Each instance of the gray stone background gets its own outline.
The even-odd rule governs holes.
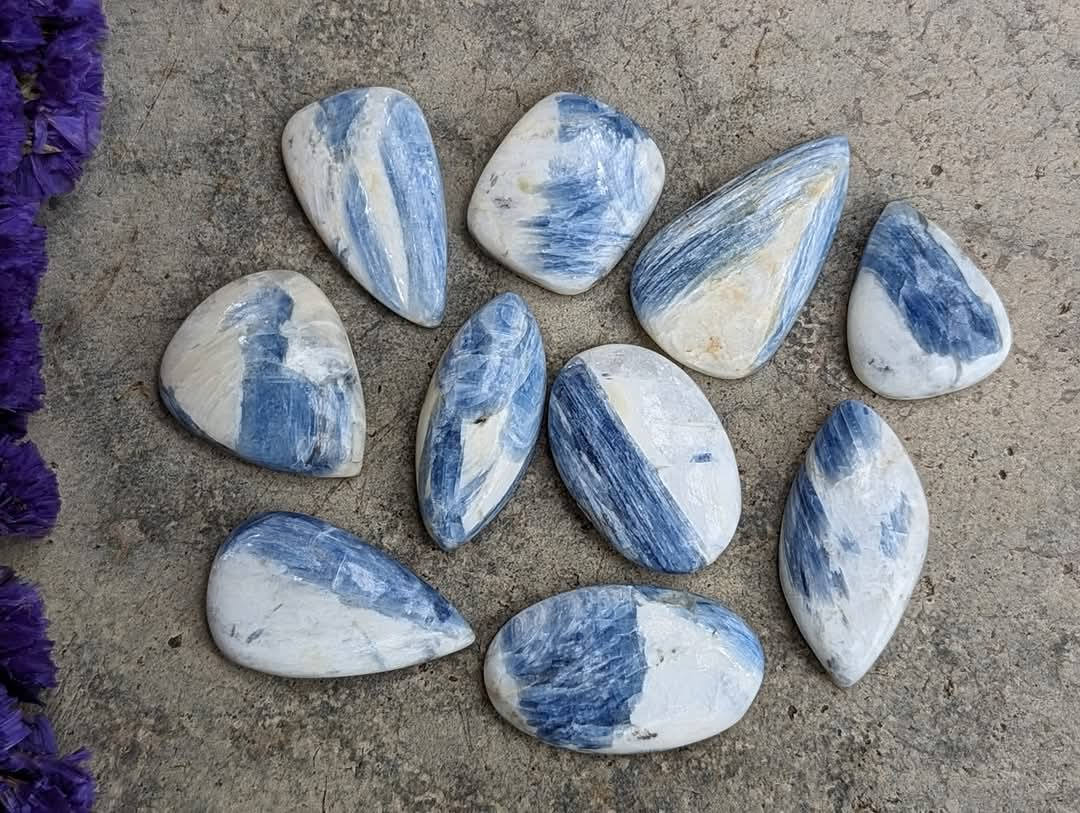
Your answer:
[[[92,747],[102,810],[220,811],[325,810],[1080,810],[1080,621],[1080,401],[1080,7],[1072,0],[797,0],[739,3],[383,2],[296,0],[111,0],[106,138],[80,187],[45,213],[52,262],[36,312],[45,325],[48,406],[31,428],[62,482],[65,511],[49,542],[5,544],[0,557],[45,588],[63,683],[49,698],[64,745]],[[644,240],[679,211],[742,169],[810,136],[848,133],[853,156],[849,201],[829,260],[800,320],[773,361],[751,378],[730,383],[696,375],[732,436],[743,479],[745,510],[734,544],[714,565],[691,577],[662,577],[635,568],[605,545],[566,496],[543,442],[519,492],[487,533],[450,556],[425,539],[414,505],[412,454],[418,408],[437,357],[464,318],[498,291],[517,290],[538,314],[553,375],[572,354],[604,341],[650,344],[628,307],[628,269]],[[633,758],[584,757],[546,747],[504,724],[486,702],[480,677],[484,645],[512,613],[549,594],[582,584],[628,580],[683,586],[722,600],[758,630],[769,659],[761,695],[742,722],[722,736],[679,751]],[[182,319],[203,297],[239,275],[275,266],[307,272],[329,295],[350,331],[368,399],[370,447],[362,475],[347,481],[321,481],[264,472],[187,435],[163,410],[154,391],[159,356]],[[396,555],[443,591],[475,625],[479,643],[463,653],[397,674],[321,682],[284,681],[234,667],[215,652],[203,620],[204,583],[216,546],[247,515],[270,508],[308,511],[362,535]],[[852,690],[834,689],[802,641],[786,609],[775,571],[778,528],[789,482],[815,430],[837,400],[862,397],[883,414],[906,443],[923,477],[933,519],[928,563],[903,623],[877,668]],[[390,84],[415,96],[427,113],[444,171],[451,236],[449,307],[442,328],[423,330],[387,313],[338,267],[303,218],[280,165],[279,132],[296,108],[333,91],[364,84]],[[485,159],[528,106],[556,89],[591,93],[627,112],[651,131],[667,159],[668,185],[643,237],[611,276],[586,294],[565,299],[520,280],[482,255],[464,229],[465,204]],[[985,383],[959,394],[912,404],[879,399],[854,380],[846,356],[843,315],[861,247],[882,205],[907,197],[973,252],[1007,303],[1016,337],[1010,359]]]

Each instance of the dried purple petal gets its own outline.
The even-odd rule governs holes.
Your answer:
[[[18,700],[37,701],[37,691],[55,685],[55,668],[51,659],[51,643],[45,636],[47,622],[41,597],[33,586],[17,579],[10,568],[0,567],[0,811],[54,813],[58,811],[91,811],[95,793],[95,781],[83,763],[90,756],[84,749],[65,756],[59,755],[54,730],[43,712],[28,718],[22,712]]]
[[[18,309],[6,304],[0,307],[0,409],[8,411],[33,411],[41,408],[44,386],[41,376],[42,355],[40,348],[41,325],[24,309]],[[14,310],[14,313],[4,314],[4,310]]]
[[[15,0],[0,0],[0,57],[6,56],[15,74],[23,78],[24,96],[21,149],[26,151],[15,167],[2,162],[12,154],[0,152],[0,194],[10,200],[38,201],[70,191],[81,174],[83,165],[100,139],[101,113],[104,103],[102,57],[97,47],[108,29],[98,0]],[[17,120],[7,131],[12,140],[17,129]],[[12,33],[10,44],[2,39],[9,28]],[[0,140],[3,136],[3,115],[0,111]],[[26,27],[28,19],[36,33]]]
[[[56,668],[51,655],[53,644],[46,634],[48,623],[42,598],[34,586],[18,579],[10,568],[0,566],[0,687],[7,695],[24,702],[39,702],[39,691],[56,686]]]
[[[16,813],[83,813],[92,809],[96,789],[94,779],[83,764],[90,756],[84,748],[66,756],[58,756],[52,726],[43,714],[39,714],[25,722],[28,732],[25,738],[12,749],[0,752],[0,810]]]
[[[6,752],[21,742],[29,735],[30,731],[23,719],[21,710],[18,701],[8,695],[4,689],[0,686],[0,752]]]
[[[5,64],[0,64],[0,175],[14,172],[22,158],[23,146],[27,137],[27,120],[23,109],[24,101],[18,82],[11,67]]]
[[[28,10],[26,0],[0,0],[0,56],[10,60],[14,57],[31,52],[44,44],[44,35],[39,23]]]
[[[54,756],[59,752],[54,731],[50,722],[45,715],[39,713],[25,720],[27,727],[27,736],[20,744],[20,750],[30,755],[39,756]]]
[[[101,0],[29,0],[29,8],[32,15],[52,26],[78,24],[96,23],[104,27],[104,15],[101,8]]]
[[[43,537],[51,530],[59,513],[60,501],[55,474],[48,468],[34,444],[30,442],[18,443],[11,437],[0,437],[0,536]]]
[[[9,305],[29,309],[36,295],[39,283],[46,269],[46,230],[34,223],[38,208],[37,202],[24,202],[18,204],[6,205],[0,204],[0,281],[0,301]],[[1,315],[7,315],[10,319],[11,311]]]

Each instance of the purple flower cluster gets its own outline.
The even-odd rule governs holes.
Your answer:
[[[35,202],[70,191],[80,175],[83,163],[100,138],[101,114],[104,105],[102,60],[97,47],[107,30],[99,0],[0,0],[0,57],[5,63],[0,74],[0,164],[0,195]]]
[[[50,198],[71,190],[81,174],[83,165],[99,140],[104,102],[102,59],[98,47],[107,30],[100,0],[0,0],[0,536],[45,536],[54,524],[60,507],[56,479],[34,445],[25,439],[28,415],[41,407],[44,388],[41,373],[40,325],[30,314],[40,281],[46,269],[45,230],[34,222],[41,204]]]
[[[34,222],[43,201],[71,190],[81,174],[83,164],[99,140],[104,99],[102,61],[98,46],[107,31],[99,0],[0,0],[0,536],[44,537],[54,525],[60,506],[56,477],[26,435],[28,415],[43,405],[41,326],[30,314],[47,263],[44,228]],[[27,712],[26,705],[41,705],[41,691],[56,686],[56,672],[42,599],[34,587],[18,580],[10,569],[0,566],[0,810],[4,813],[88,812],[93,804],[96,784],[84,764],[90,754],[83,750],[61,756],[49,720],[42,711]]]
[[[0,566],[0,810],[12,813],[51,813],[63,811],[78,813],[91,810],[95,792],[95,781],[83,764],[90,754],[82,749],[68,755],[60,754],[50,722],[42,712],[26,713],[23,704],[40,704],[40,691],[56,685],[56,669],[51,653],[53,644],[46,636],[47,621],[42,600],[35,587],[17,579],[11,569]]]

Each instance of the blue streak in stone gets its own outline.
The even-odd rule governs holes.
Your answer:
[[[391,100],[387,128],[380,141],[380,152],[402,226],[410,277],[410,296],[416,307],[426,313],[441,315],[445,307],[445,278],[447,262],[447,230],[441,174],[432,139],[422,112],[411,98],[399,96]]]
[[[363,113],[368,93],[362,89],[339,93],[320,101],[316,119],[316,125],[325,137],[327,143],[337,160],[342,163],[347,156],[349,132],[353,124]]]
[[[545,271],[559,277],[596,276],[594,253],[625,245],[636,236],[637,224],[627,224],[612,214],[621,210],[648,212],[651,202],[642,196],[637,151],[640,145],[649,140],[648,134],[625,115],[593,99],[573,94],[561,94],[558,99],[559,142],[573,145],[549,164],[547,180],[541,184],[541,193],[548,202],[546,211],[527,222],[537,241],[537,254]],[[597,167],[603,167],[603,177],[597,176]]]
[[[331,471],[345,459],[344,439],[351,437],[349,401],[353,381],[350,375],[340,376],[318,385],[284,365],[289,342],[280,330],[291,318],[294,302],[287,292],[277,287],[260,289],[231,309],[222,327],[228,329],[240,328],[244,333],[241,342],[244,367],[239,431],[236,442],[236,453],[262,465],[290,472],[323,473]]]
[[[498,513],[512,495],[525,471],[540,431],[545,383],[545,357],[539,328],[526,303],[514,293],[500,295],[475,313],[462,327],[449,346],[434,376],[440,397],[428,421],[417,472],[428,487],[419,486],[422,514],[436,541],[445,549],[453,549],[479,533]],[[470,480],[462,481],[463,456],[469,453],[482,454],[484,449],[468,449],[462,445],[462,428],[469,424],[482,424],[505,410],[509,410],[497,440],[497,454],[490,458],[492,465],[504,456],[522,463],[500,499],[479,525],[465,528],[462,521],[483,485],[489,485],[490,467],[481,468]]]
[[[786,560],[792,584],[796,585],[806,598],[826,598],[834,592],[847,597],[848,589],[843,573],[833,567],[829,553],[819,542],[829,534],[830,522],[804,462],[797,473],[785,510],[783,544],[787,553]],[[838,405],[820,428],[814,440],[811,452],[818,467],[828,480],[834,482],[853,474],[862,461],[872,456],[879,447],[881,436],[880,418],[866,405],[856,400],[847,400]],[[841,545],[848,553],[855,553],[859,549],[857,540],[841,538]],[[884,525],[882,531],[882,548],[886,546]]]
[[[558,105],[560,119],[559,138],[561,142],[567,142],[589,134],[592,129],[598,126],[609,132],[612,140],[627,140],[638,141],[643,140],[643,130],[626,116],[593,98],[567,93],[559,96]]]
[[[786,564],[791,583],[795,585],[805,599],[827,599],[835,592],[847,597],[848,589],[843,574],[833,567],[829,553],[819,542],[828,533],[829,522],[820,498],[808,474],[804,463],[800,466],[786,504],[781,539],[785,555],[781,558]]]
[[[602,388],[584,362],[575,358],[569,362],[553,383],[550,399],[548,429],[553,456],[564,482],[586,514],[605,534],[626,556],[651,568],[671,572],[686,572],[700,568],[706,562],[694,545],[686,543],[697,536],[683,513],[610,407]]]
[[[346,222],[350,239],[349,244],[339,241],[333,248],[338,259],[344,263],[353,252],[360,258],[368,273],[368,280],[377,298],[392,309],[399,310],[405,306],[392,283],[393,275],[377,224],[372,221],[366,192],[354,167],[350,165],[346,168],[343,180],[343,202],[347,215]],[[343,166],[348,160],[350,130],[355,121],[363,115],[367,94],[366,90],[354,90],[340,93],[319,102],[319,109],[315,122],[331,150],[336,161]]]
[[[640,254],[631,283],[631,295],[638,314],[647,315],[659,311],[718,268],[730,266],[737,257],[753,253],[770,240],[783,223],[785,207],[796,192],[847,153],[847,138],[835,136],[804,143],[766,161],[709,194],[661,230]],[[816,213],[809,231],[812,238],[800,244],[792,287],[785,298],[784,312],[797,311],[813,286],[838,223],[845,197],[847,173],[845,162],[838,189]],[[684,228],[707,221],[716,221],[715,228],[687,231],[688,237],[683,237]]]
[[[725,377],[742,377],[768,360],[782,343],[816,282],[837,228],[847,190],[849,151],[846,137],[833,136],[801,144],[749,170],[704,198],[658,232],[640,254],[631,277],[631,299],[638,318],[658,343],[677,359],[704,372]],[[756,290],[757,284],[779,287],[779,299],[768,316],[767,331],[734,357],[724,349],[732,340],[717,328],[710,343],[708,325],[693,327],[694,319],[712,320],[711,315],[679,316],[676,309],[686,307],[737,270],[736,289]],[[687,344],[685,339],[675,340],[676,332],[697,330],[701,336]],[[718,307],[737,307],[738,299],[718,300]],[[791,224],[794,217],[800,218],[797,233]],[[714,316],[723,325],[723,311]]]
[[[392,310],[422,324],[438,324],[445,307],[445,283],[447,259],[447,233],[441,172],[431,136],[421,110],[412,98],[393,92],[385,99],[386,111],[378,107],[382,92],[373,102],[370,89],[347,90],[319,102],[313,124],[322,136],[340,170],[340,203],[331,198],[327,205],[340,205],[344,210],[341,233],[328,242],[338,259],[350,269],[363,268],[363,282],[376,298]],[[396,262],[389,243],[384,211],[382,220],[356,163],[359,150],[376,150],[390,191],[406,256]],[[366,142],[368,128],[382,126],[374,146]],[[383,122],[364,122],[365,116],[371,117],[383,115]],[[395,275],[404,273],[407,278],[399,288]]]
[[[839,404],[820,428],[795,478],[789,494],[780,537],[779,576],[786,600],[804,638],[839,687],[848,687],[863,677],[890,641],[918,579],[926,552],[929,524],[926,501],[918,475],[901,442],[886,422],[865,404],[850,401]]]
[[[604,591],[577,590],[539,604],[510,620],[500,633],[505,668],[520,686],[516,707],[532,731],[545,742],[589,751],[610,745],[618,728],[629,723],[633,705],[641,692],[647,668],[643,644],[637,630],[637,604],[628,597],[634,588],[626,588],[628,600],[613,602]],[[564,664],[573,664],[574,669],[560,669]]]
[[[836,233],[846,198],[848,178],[848,138],[840,136],[827,138],[801,145],[788,153],[789,160],[806,161],[808,171],[814,167],[820,173],[827,163],[840,163],[843,168],[836,183],[836,188],[823,205],[815,208],[810,222],[806,227],[805,238],[799,242],[789,284],[785,287],[776,328],[759,355],[759,360],[764,361],[773,355],[794,323],[799,312],[807,300],[816,282]],[[843,154],[842,163],[837,154]]]
[[[549,744],[585,752],[631,753],[679,747],[723,731],[741,718],[756,695],[764,669],[764,653],[756,637],[743,620],[719,604],[698,595],[659,587],[632,585],[598,585],[553,596],[521,611],[500,630],[488,648],[484,683],[497,710],[513,724]]]
[[[879,546],[883,554],[890,558],[896,558],[901,550],[908,537],[910,524],[911,506],[906,494],[901,494],[897,505],[881,523],[881,533]]]
[[[291,577],[314,587],[334,594],[343,604],[372,610],[388,617],[403,618],[428,630],[468,625],[454,607],[435,590],[391,557],[353,535],[314,517],[292,512],[272,512],[253,517],[233,531],[219,552],[218,557],[242,550],[279,566]]]
[[[999,351],[1002,345],[1002,338],[993,309],[972,290],[953,257],[933,237],[923,216],[908,204],[894,202],[887,207],[873,229],[864,252],[862,265],[875,275],[901,314],[916,342],[926,352],[971,361]]]
[[[406,306],[392,282],[393,276],[387,253],[376,225],[369,216],[369,206],[366,192],[355,169],[350,166],[346,171],[344,179],[344,205],[346,209],[350,240],[350,245],[339,243],[335,252],[341,262],[345,263],[354,251],[368,271],[368,284],[374,289],[372,293],[382,302],[395,311]]]
[[[847,400],[838,405],[828,420],[823,424],[814,441],[814,452],[818,466],[827,477],[834,481],[851,474],[862,459],[874,452],[880,444],[880,421],[869,407],[859,401]]]

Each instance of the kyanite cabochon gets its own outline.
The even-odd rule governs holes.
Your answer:
[[[591,287],[611,271],[645,225],[659,198],[666,174],[659,148],[645,130],[627,116],[598,100],[573,93],[556,93],[541,100],[517,122],[490,158],[475,188],[468,209],[468,229],[491,256],[528,280],[561,294],[577,294]]]
[[[621,554],[644,567],[665,572],[697,571],[715,560],[731,541],[741,513],[741,487],[733,449],[720,420],[704,393],[683,370],[656,352],[633,345],[605,345],[587,350],[571,359],[554,379],[549,400],[548,428],[551,451],[562,481],[598,530]]]
[[[869,670],[893,636],[921,572],[927,549],[929,526],[927,502],[916,470],[899,439],[885,421],[867,405],[858,401],[844,401],[834,409],[818,432],[792,484],[782,523],[779,551],[779,576],[787,602],[801,633],[833,680],[843,688],[854,684]]]
[[[330,301],[309,278],[291,271],[264,271],[240,278],[222,287],[197,306],[181,325],[165,351],[160,367],[160,391],[163,404],[189,430],[214,442],[249,462],[281,471],[327,477],[345,477],[359,474],[365,446],[365,407],[360,378],[346,330]]]
[[[629,754],[677,748],[716,735],[738,722],[750,708],[764,677],[764,652],[755,634],[740,617],[713,600],[687,592],[643,585],[599,585],[555,595],[519,612],[497,633],[487,651],[484,674],[487,693],[497,711],[514,726],[548,744],[577,751],[616,754]]]
[[[1011,326],[999,295],[971,258],[942,230],[905,202],[892,202],[884,209],[869,237],[849,301],[847,329],[849,354],[854,372],[864,384],[885,397],[900,399],[926,398],[961,390],[986,378],[1005,361],[1011,346]]]
[[[390,88],[372,87],[344,91],[311,104],[294,114],[283,131],[282,146],[284,165],[300,204],[312,225],[343,266],[373,297],[397,314],[417,324],[430,327],[440,324],[445,307],[447,266],[447,230],[442,177],[432,138],[420,106],[409,96]]]
[[[465,322],[446,349],[433,376],[419,417],[416,445],[416,479],[421,514],[430,535],[443,550],[453,550],[476,535],[493,519],[512,495],[529,463],[539,434],[543,410],[546,379],[544,350],[539,327],[526,302],[517,294],[505,293],[489,301]]]
[[[459,612],[440,594],[392,557],[349,533],[317,518],[297,513],[274,512],[254,517],[233,531],[220,548],[212,566],[207,589],[207,619],[214,640],[221,652],[235,663],[261,672],[288,677],[335,677],[383,672],[422,663],[464,649],[474,641],[473,631]]]
[[[846,195],[850,152],[845,136],[832,136],[801,144],[754,167],[707,196],[659,231],[640,254],[631,277],[631,300],[639,321],[656,343],[675,360],[708,375],[729,379],[745,377],[766,363],[778,349],[806,301],[818,277],[835,234]]]

